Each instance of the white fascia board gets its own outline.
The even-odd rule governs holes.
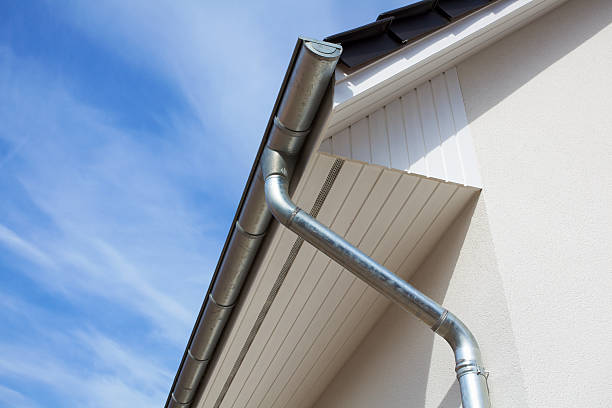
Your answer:
[[[427,79],[456,64],[509,32],[517,29],[562,3],[566,0],[503,0],[495,3],[425,38],[414,45],[400,49],[389,55],[349,75],[343,76],[337,75],[333,103],[333,113],[327,134],[333,134],[402,94],[407,87],[414,86]]]

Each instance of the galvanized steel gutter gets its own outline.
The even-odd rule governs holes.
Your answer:
[[[373,260],[295,205],[290,199],[289,184],[303,145],[310,131],[313,120],[330,82],[342,48],[335,44],[299,39],[268,127],[248,184],[248,191],[241,202],[230,237],[225,248],[204,308],[199,317],[168,400],[165,407],[190,407],[198,388],[205,386],[204,374],[263,239],[272,215],[281,223],[406,310],[414,314],[448,342],[455,353],[456,369],[464,408],[490,408],[487,383],[478,345],[473,335],[457,317]]]
[[[342,49],[339,45],[300,38],[297,43],[269,122],[243,195],[204,304],[198,318],[176,377],[166,403],[166,408],[190,407],[198,389],[204,387],[206,379],[205,373],[257,253],[264,238],[272,217],[267,208],[264,192],[264,183],[259,164],[264,147],[281,152],[294,166],[298,160],[298,155],[310,131],[312,123],[330,83]]]

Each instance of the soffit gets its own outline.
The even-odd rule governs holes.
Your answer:
[[[320,149],[309,163],[292,197],[302,209],[311,210],[322,190],[331,186],[316,218],[404,279],[418,267],[461,210],[479,190],[480,179],[456,71],[451,69],[414,88],[407,94],[333,135],[323,135]],[[388,301],[309,244],[300,242],[295,234],[285,228],[273,228],[252,270],[251,279],[244,291],[228,332],[209,371],[209,381],[196,400],[196,407],[309,407],[387,307]],[[258,319],[262,319],[259,331],[252,330]]]
[[[290,407],[309,406],[388,305],[387,301],[351,274],[306,243],[301,246],[258,332],[236,371],[232,381],[227,382],[251,330],[295,244],[296,235],[284,228],[276,228],[271,237],[269,249],[263,253],[253,270],[254,278],[241,301],[242,307],[236,314],[231,332],[224,343],[211,370],[210,381],[197,402],[197,407],[214,407],[220,395],[224,395],[219,407]],[[376,165],[341,159],[318,152],[293,197],[301,208],[310,209],[334,164],[341,160],[343,164],[317,217],[322,222],[393,271],[406,278],[413,272],[477,189],[423,177]]]
[[[379,108],[327,138],[321,143],[321,150],[338,156],[397,169],[420,175],[474,187],[481,188],[481,181],[456,69],[451,68],[401,95]]]

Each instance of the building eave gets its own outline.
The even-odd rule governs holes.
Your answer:
[[[305,151],[296,171],[297,180],[312,163],[321,141],[373,112],[422,82],[442,72],[508,33],[517,29],[564,2],[566,0],[501,0],[459,20],[423,38],[409,46],[400,49],[349,74],[345,74],[338,68],[336,82],[328,94]],[[218,269],[225,255],[235,224],[255,175],[265,140],[259,150],[229,233],[220,258]],[[234,327],[229,327],[222,336],[222,340],[228,337]],[[212,279],[211,285],[206,294],[207,299],[216,278],[217,270]],[[282,95],[288,79],[286,75],[279,95]],[[270,245],[263,245],[260,252],[270,250]],[[196,328],[204,310],[204,304],[195,325]],[[265,133],[267,134],[272,124],[272,117]],[[277,99],[273,111],[277,110],[279,102]],[[471,193],[467,192],[464,199],[468,199]],[[264,257],[265,253],[260,253],[258,257]],[[179,371],[186,356],[185,352]],[[188,343],[192,342],[193,332]]]
[[[502,0],[463,18],[433,33],[408,47],[402,48],[348,75],[336,75],[336,83],[334,91],[333,112],[329,127],[329,133],[333,134],[404,93],[408,89],[437,74],[451,67],[510,32],[519,28],[564,2],[566,0]]]

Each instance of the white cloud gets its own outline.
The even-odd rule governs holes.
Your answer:
[[[0,405],[6,408],[35,408],[39,407],[36,403],[22,394],[10,388],[4,386],[0,384]]]
[[[19,236],[13,231],[1,224],[0,225],[0,243],[10,248],[28,260],[35,263],[44,268],[54,268],[55,264],[48,256],[33,245]]]
[[[237,176],[245,177],[263,132],[295,43],[299,35],[322,36],[326,33],[325,27],[337,25],[333,18],[329,4],[320,0],[301,4],[290,4],[280,1],[263,1],[250,3],[198,1],[157,1],[153,7],[147,0],[124,1],[112,0],[92,3],[72,2],[62,8],[62,15],[91,38],[102,43],[133,65],[156,71],[166,76],[187,98],[204,126],[210,126],[214,132],[215,145],[228,154],[224,159],[238,158],[245,161],[238,164]]]
[[[145,388],[156,390],[163,390],[167,385],[167,379],[171,377],[173,373],[165,369],[154,363],[155,359],[126,348],[116,341],[98,332],[89,332],[81,331],[74,334],[76,337],[91,353],[91,357],[97,361],[104,369],[114,373],[120,373],[124,380],[134,384],[145,384]]]
[[[21,268],[28,276],[47,288],[73,300],[84,301],[91,295],[107,299],[147,318],[153,326],[151,334],[169,339],[173,344],[183,346],[213,269],[229,220],[207,217],[228,199],[194,201],[190,194],[216,188],[207,169],[194,154],[199,148],[192,137],[175,136],[138,139],[142,136],[120,128],[105,113],[85,105],[74,98],[37,63],[15,57],[9,50],[0,48],[0,76],[11,81],[0,81],[0,92],[7,103],[0,106],[0,140],[12,147],[22,146],[17,154],[4,161],[5,171],[12,176],[14,189],[5,194],[27,194],[27,198],[48,221],[42,223],[16,204],[4,213],[0,222],[0,244],[36,266]],[[20,214],[17,218],[7,218],[7,214]]]
[[[2,376],[20,380],[31,387],[50,386],[66,405],[99,408],[113,407],[160,406],[165,399],[168,383],[171,373],[154,363],[155,359],[123,346],[117,342],[97,332],[81,332],[67,334],[50,333],[56,343],[57,348],[66,347],[82,351],[85,357],[76,361],[59,357],[56,351],[37,343],[14,345],[0,344],[0,371]],[[0,385],[0,403],[4,398],[15,406],[36,407],[27,397]],[[23,401],[23,405],[14,402]]]

